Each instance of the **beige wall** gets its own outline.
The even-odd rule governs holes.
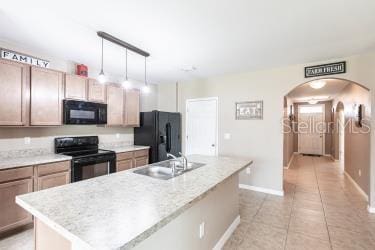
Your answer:
[[[177,97],[178,85],[177,83],[175,84],[160,84],[158,87],[159,93],[163,94],[158,96],[158,110],[162,111],[171,112],[175,112],[178,110],[177,107]]]
[[[283,116],[283,97],[291,90],[302,83],[319,78],[304,79],[304,68],[308,64],[303,64],[269,70],[226,75],[196,80],[179,84],[178,99],[178,106],[183,118],[183,147],[185,143],[185,104],[187,99],[217,96],[219,100],[219,155],[235,155],[251,157],[254,161],[251,176],[241,172],[240,180],[242,184],[266,188],[281,191],[283,184],[283,138],[281,120]],[[347,73],[339,75],[337,77],[361,83],[371,89],[375,89],[375,52],[366,54],[345,58],[339,58],[329,61],[309,63],[312,65],[342,60],[346,60],[348,68]],[[235,101],[264,100],[264,119],[252,121],[235,121]],[[171,94],[160,89],[158,98],[168,98]],[[223,133],[232,133],[231,140],[224,140]],[[167,106],[173,110],[176,104],[171,101]],[[375,185],[375,171],[373,171],[373,180]],[[375,157],[372,165],[375,170]],[[375,134],[372,140],[375,146]],[[175,87],[171,84],[170,89]],[[375,191],[373,198],[375,202]]]
[[[370,144],[371,136],[368,132],[370,124],[371,114],[371,102],[369,90],[355,84],[349,84],[344,89],[332,102],[336,112],[338,103],[342,102],[344,106],[345,122],[350,124],[346,126],[345,133],[344,165],[346,172],[353,178],[366,194],[369,194],[370,190]],[[356,114],[356,110],[353,106],[363,104],[365,107],[365,124],[362,128],[355,126]],[[338,130],[336,125],[333,142],[334,144],[334,154],[337,160],[338,158],[338,151],[339,147],[338,142]],[[337,113],[335,112],[336,119],[337,121]],[[361,176],[359,175],[359,171],[361,171]]]
[[[318,104],[324,104],[325,108],[325,120],[326,124],[328,124],[332,122],[332,101],[326,101],[322,102],[318,102]],[[331,155],[332,151],[332,130],[329,130],[327,126],[327,133],[325,133],[325,142],[324,140],[325,148],[325,154],[330,155]],[[298,152],[298,133],[294,133],[293,148],[293,152]],[[294,106],[296,121],[298,121],[298,106],[301,105],[305,105],[309,103],[294,103]]]

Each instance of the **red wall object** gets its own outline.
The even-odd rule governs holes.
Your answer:
[[[87,77],[88,75],[88,67],[86,65],[80,64],[76,66],[76,74],[78,75]]]

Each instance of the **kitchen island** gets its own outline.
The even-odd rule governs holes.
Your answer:
[[[213,157],[194,155],[187,158],[192,162],[204,163],[204,166],[168,180],[155,179],[150,177],[133,173],[134,169],[95,178],[17,197],[16,202],[34,216],[35,244],[36,250],[53,249],[65,250],[72,249],[200,249],[210,249],[221,246],[230,232],[239,224],[238,186],[238,172],[251,164],[252,160],[228,157]]]

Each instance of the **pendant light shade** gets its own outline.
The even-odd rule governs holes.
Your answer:
[[[126,49],[126,55],[125,59],[126,57],[125,68],[125,78],[123,82],[122,83],[123,88],[126,89],[130,89],[131,87],[131,83],[128,78],[128,49]]]
[[[106,77],[104,73],[103,66],[103,39],[102,37],[101,50],[101,70],[98,76],[98,81],[103,84],[106,82]]]
[[[143,58],[145,58],[144,67],[144,84],[145,84],[142,88],[142,92],[148,94],[146,93],[150,93],[151,90],[149,86],[148,87],[147,78],[147,64],[146,57]]]

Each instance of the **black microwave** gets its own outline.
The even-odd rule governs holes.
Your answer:
[[[63,120],[64,124],[107,124],[107,104],[96,103],[90,102],[71,100],[63,100]]]

